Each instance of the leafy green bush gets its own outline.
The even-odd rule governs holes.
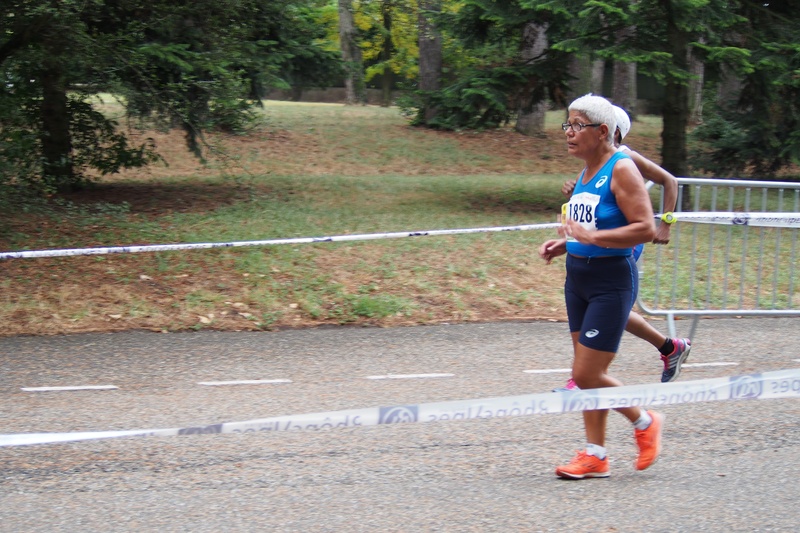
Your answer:
[[[696,158],[695,166],[721,176],[744,175],[760,178],[769,178],[793,164],[800,164],[800,75],[800,43],[790,42],[781,44],[772,42],[773,33],[767,41],[752,49],[750,59],[752,68],[742,79],[738,100],[733,105],[725,105],[718,102],[716,92],[711,95],[712,102],[704,108],[704,123],[695,130],[690,138],[700,143],[693,154]]]
[[[40,125],[35,118],[40,109],[24,104],[35,98],[30,94],[32,88],[17,84],[0,90],[0,201],[8,202],[21,200],[27,197],[45,196],[54,192],[63,184],[46,176],[42,154]],[[100,175],[114,174],[124,168],[134,168],[141,167],[161,159],[156,153],[152,139],[147,139],[140,145],[131,145],[128,138],[118,130],[118,124],[93,108],[86,95],[70,94],[67,101],[67,109],[72,146],[71,161],[74,174],[69,185],[80,187],[91,181],[88,175],[95,172]]]
[[[793,163],[800,161],[800,144],[792,140],[800,124],[789,116],[774,122],[759,113],[730,110],[706,108],[704,112],[705,121],[690,134],[690,159],[693,167],[720,177],[736,177],[747,176],[761,178],[774,177],[776,173]]]
[[[452,84],[438,91],[425,93],[419,92],[401,99],[398,104],[406,115],[413,116],[412,124],[449,130],[494,128],[508,122],[516,110],[512,107],[509,95],[514,93],[514,88],[523,84],[525,80],[525,73],[523,69],[511,67],[499,67],[485,70],[473,70],[463,75]],[[426,123],[424,119],[424,101],[428,106],[438,109],[437,115]]]

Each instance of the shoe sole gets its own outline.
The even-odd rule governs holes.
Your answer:
[[[578,474],[572,474],[565,472],[561,472],[557,470],[556,473],[557,476],[563,479],[576,480],[592,478],[606,478],[610,476],[610,472],[588,473],[582,475]]]
[[[691,351],[691,344],[689,344],[688,347],[679,358],[675,368],[675,373],[671,378],[666,381],[662,381],[662,383],[668,383],[673,382],[678,379],[680,375],[682,366],[688,358]]]
[[[664,422],[666,417],[659,413],[653,415],[654,422],[657,416],[659,420],[658,435],[658,444],[655,457],[648,465],[642,468],[638,467],[638,458],[634,463],[634,468],[639,471],[645,470],[655,464],[658,460],[660,456],[662,449],[662,437]]]

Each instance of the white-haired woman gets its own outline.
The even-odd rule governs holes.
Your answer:
[[[570,103],[568,121],[563,126],[567,141],[568,153],[584,161],[585,167],[578,177],[575,189],[568,203],[564,223],[559,232],[562,238],[547,240],[539,249],[540,256],[549,264],[553,258],[566,253],[565,299],[574,354],[572,376],[581,390],[620,386],[621,382],[607,373],[615,356],[638,290],[638,275],[633,253],[633,246],[652,241],[655,235],[654,216],[651,203],[641,174],[632,160],[613,145],[617,121],[612,104],[604,98],[588,94]],[[556,476],[571,479],[609,476],[609,469],[605,441],[608,410],[583,411],[587,448],[578,452],[571,462],[556,468]],[[616,408],[633,423],[639,454],[635,464],[636,470],[643,470],[655,462],[660,452],[663,415],[636,407]]]
[[[671,382],[677,380],[681,372],[681,367],[688,357],[691,349],[691,340],[687,338],[670,338],[660,332],[635,311],[631,310],[626,327],[627,331],[648,342],[659,351],[663,365],[661,382]],[[617,121],[617,125],[614,137],[614,144],[618,151],[623,151],[631,158],[644,178],[662,186],[664,190],[664,211],[674,211],[677,203],[678,187],[677,179],[672,174],[655,163],[622,143],[631,128],[630,118],[626,111],[618,106],[614,106],[615,117]],[[657,227],[655,236],[652,242],[656,244],[668,244],[670,240],[670,225],[662,221]],[[561,192],[570,199],[577,180],[572,179],[565,182]],[[571,390],[578,387],[570,376],[565,386],[553,390]],[[645,244],[639,244],[634,249],[634,258],[638,261]]]

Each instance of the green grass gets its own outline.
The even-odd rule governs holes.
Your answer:
[[[534,253],[543,236],[540,232],[510,232],[489,234],[388,239],[364,241],[202,250],[40,260],[18,265],[35,267],[62,262],[58,270],[88,293],[84,304],[74,299],[68,307],[77,308],[68,315],[78,324],[104,316],[124,316],[128,324],[158,322],[161,329],[223,327],[221,311],[234,302],[245,302],[249,308],[238,326],[261,329],[301,322],[338,323],[441,320],[442,309],[453,309],[460,320],[474,316],[473,302],[484,297],[501,300],[526,315],[524,303],[531,300],[529,282],[522,287],[488,284],[497,277],[517,276],[539,260]],[[8,239],[8,249],[75,247],[75,232],[83,232],[80,242],[111,245],[181,242],[222,242],[516,225],[555,221],[562,200],[557,192],[563,180],[560,176],[387,176],[373,177],[262,177],[257,187],[264,189],[247,200],[196,213],[168,213],[143,222],[131,212],[88,214],[73,211],[52,213],[46,236],[37,243],[19,233]],[[103,286],[94,286],[97,271],[85,269],[92,264],[100,266],[102,278],[118,291],[131,291],[131,299],[119,298],[105,310],[89,303],[102,297]],[[44,315],[44,311],[34,314],[24,299],[6,298],[0,304],[7,314]],[[173,300],[171,308],[154,302],[154,294],[141,295],[144,276],[152,281],[157,298]],[[184,290],[174,284],[182,279],[200,282]],[[33,285],[41,285],[44,273],[37,272]],[[517,260],[521,249],[526,257],[524,265]],[[124,321],[115,318],[108,324],[115,327]],[[43,307],[56,304],[43,296]],[[60,296],[59,306],[72,296]]]
[[[126,176],[100,188],[106,196],[90,202],[74,196],[46,209],[12,217],[0,232],[0,247],[7,250],[186,242],[221,242],[520,225],[555,221],[563,200],[560,191],[563,180],[573,177],[581,165],[564,154],[559,129],[564,113],[548,113],[549,139],[530,139],[512,134],[439,133],[409,128],[396,109],[269,102],[263,122],[236,158],[250,161],[246,172],[221,164],[212,175],[195,176],[175,161],[175,174],[152,182]],[[200,329],[263,329],[321,324],[371,324],[392,325],[449,321],[564,317],[562,260],[547,268],[536,254],[539,244],[555,234],[553,230],[370,240],[340,243],[293,244],[186,251],[8,261],[0,285],[0,318],[6,325],[5,334],[50,333],[142,327],[159,330]],[[695,264],[679,259],[675,279],[656,287],[643,283],[645,298],[674,299],[694,304],[704,297],[701,276],[722,280],[726,274],[717,256]],[[763,270],[782,295],[800,286],[796,272]],[[655,139],[660,132],[660,119],[645,117],[633,127],[641,140]],[[660,250],[671,259],[676,246],[685,246],[690,233],[682,232],[680,240]],[[747,272],[748,303],[759,298]],[[525,149],[502,151],[510,142],[524,142]],[[668,283],[679,288],[675,296],[660,293]],[[551,172],[541,172],[542,164],[560,162]],[[700,196],[699,203],[709,209],[713,200]],[[767,198],[768,207],[779,207],[780,199]],[[655,256],[654,246],[647,247],[646,261]],[[107,113],[119,112],[110,102],[103,107]],[[736,196],[732,204],[742,206],[747,199]],[[728,272],[730,286],[740,282]],[[723,297],[712,290],[714,302]],[[790,253],[783,242],[780,254]]]

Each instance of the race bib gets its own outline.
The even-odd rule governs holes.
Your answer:
[[[596,220],[596,215],[597,209],[600,199],[599,195],[586,192],[582,192],[572,196],[570,200],[566,205],[567,217],[578,222],[581,226],[590,231],[594,231],[597,229]]]

